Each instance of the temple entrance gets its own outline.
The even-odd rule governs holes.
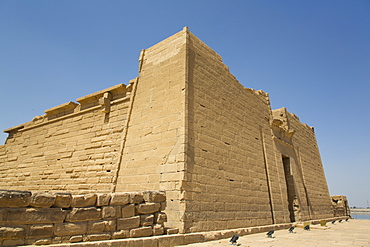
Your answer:
[[[291,169],[290,162],[290,158],[286,156],[282,155],[282,159],[284,168],[284,172],[285,176],[287,190],[288,206],[290,221],[290,222],[294,222],[296,221],[295,216],[296,207],[298,206],[298,203],[296,194],[295,189],[294,180]]]

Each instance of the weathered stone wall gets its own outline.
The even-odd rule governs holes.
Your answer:
[[[342,195],[333,195],[335,196],[331,196],[332,203],[332,207],[334,212],[334,216],[336,217],[345,216],[350,216],[350,212],[349,205],[347,199],[347,197]]]
[[[162,212],[166,205],[166,197],[164,192],[156,191],[109,193],[105,193],[78,195],[72,195],[68,193],[33,193],[26,191],[8,191],[0,190],[0,246],[14,246],[19,245],[68,243],[114,239],[161,235],[165,233],[164,222],[168,221],[166,214]]]
[[[229,72],[227,66],[222,63],[221,57],[198,39],[191,33],[188,40],[189,46],[188,64],[189,68],[189,147],[188,151],[189,159],[187,167],[187,178],[186,211],[185,215],[186,231],[212,230],[238,228],[244,226],[272,224],[267,184],[261,135],[270,135],[269,121],[270,117],[270,108],[266,93],[245,89]]]
[[[179,228],[181,233],[235,228],[292,222],[333,216],[329,194],[313,129],[299,122],[298,118],[284,109],[271,110],[268,94],[262,92],[244,88],[229,71],[219,55],[184,28],[182,31],[141,52],[139,60],[139,77],[131,81],[128,86],[120,85],[77,99],[80,105],[72,102],[47,110],[44,116],[36,117],[33,121],[7,130],[9,137],[5,145],[0,147],[0,188],[40,191],[67,191],[73,193],[110,192],[156,190],[167,191],[166,213],[169,220],[166,226]]]
[[[35,118],[30,122],[5,130],[9,135],[5,145],[0,145],[0,188],[39,191],[67,191],[75,193],[104,192],[111,192],[114,180],[117,174],[117,167],[119,160],[122,134],[127,116],[130,97],[131,85],[121,84],[77,99],[80,104],[71,102],[46,110],[46,114]]]

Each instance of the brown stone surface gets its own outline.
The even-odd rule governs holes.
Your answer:
[[[131,229],[139,227],[140,223],[140,216],[133,216],[135,217],[125,218],[118,218],[117,221],[117,230],[122,230]]]
[[[84,195],[72,195],[72,201],[70,206],[73,207],[88,207],[95,206],[97,196],[95,195],[97,194],[88,194]]]
[[[146,214],[144,215],[140,215],[140,225],[143,226],[149,226],[153,225],[154,221],[154,215],[152,214]]]
[[[27,191],[14,191],[4,190],[0,190],[0,207],[25,207],[29,205],[31,198],[31,193]]]
[[[111,199],[111,195],[108,193],[98,193],[97,195],[97,199],[96,206],[104,206],[109,205],[109,203]]]
[[[135,214],[135,205],[133,204],[129,204],[122,207],[122,216],[123,218],[130,217],[134,216]]]
[[[154,213],[158,211],[159,211],[160,207],[160,203],[143,203],[145,204],[140,204],[136,206],[136,212],[139,214],[147,214]]]
[[[59,236],[69,236],[74,235],[85,234],[87,231],[87,222],[73,222],[75,223],[69,222],[71,223],[59,223],[55,224],[54,229],[54,235]]]
[[[62,210],[58,208],[9,208],[7,211],[7,220],[8,224],[32,224],[51,223],[62,222],[65,220],[67,212]]]
[[[55,194],[45,193],[33,193],[31,197],[31,200],[29,205],[32,207],[35,207],[48,208],[55,204],[56,199],[56,195]]]
[[[100,208],[92,207],[89,207],[85,208],[73,208],[68,214],[66,218],[66,221],[74,222],[79,221],[98,220],[101,219],[101,210]]]
[[[165,222],[167,222],[167,215],[165,213],[161,212],[158,212],[154,213],[154,222],[157,223],[161,224]]]
[[[117,218],[121,217],[121,206],[103,206],[102,209],[102,218],[105,219],[113,218]]]
[[[25,233],[25,229],[20,227],[12,227],[8,226],[10,227],[0,227],[0,240],[9,239],[18,239],[24,237]]]
[[[51,237],[53,233],[53,224],[45,224],[41,225],[29,225],[28,228],[26,235],[27,238]]]
[[[56,207],[65,208],[69,208],[71,204],[72,199],[72,195],[69,193],[56,193],[56,195],[55,202],[53,206]]]
[[[144,237],[151,236],[153,234],[152,229],[153,228],[149,226],[145,226],[143,227],[132,229],[130,231],[130,237]]]
[[[124,192],[120,192],[118,193],[114,193],[111,198],[110,205],[123,205],[121,206],[128,204],[130,201],[130,193]]]

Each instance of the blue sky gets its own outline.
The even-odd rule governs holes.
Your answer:
[[[229,66],[230,70],[245,87],[264,90],[269,93],[273,109],[284,107],[299,116],[301,121],[315,128],[328,183],[331,194],[346,194],[352,206],[366,206],[370,196],[370,40],[370,1],[366,0],[306,0],[243,0],[219,1],[215,0],[127,1],[68,0],[60,1],[40,1],[0,0],[0,129],[4,130],[31,120],[35,116],[44,114],[44,110],[120,83],[126,83],[137,75],[138,57],[141,49],[147,48],[188,26],[192,32],[223,57],[224,63]],[[4,143],[7,134],[0,134],[0,143]]]

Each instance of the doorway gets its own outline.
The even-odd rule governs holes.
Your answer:
[[[291,169],[290,161],[290,157],[283,155],[282,156],[282,160],[283,164],[287,190],[288,206],[290,221],[291,222],[295,222],[295,207],[297,207],[297,199],[293,175]]]

